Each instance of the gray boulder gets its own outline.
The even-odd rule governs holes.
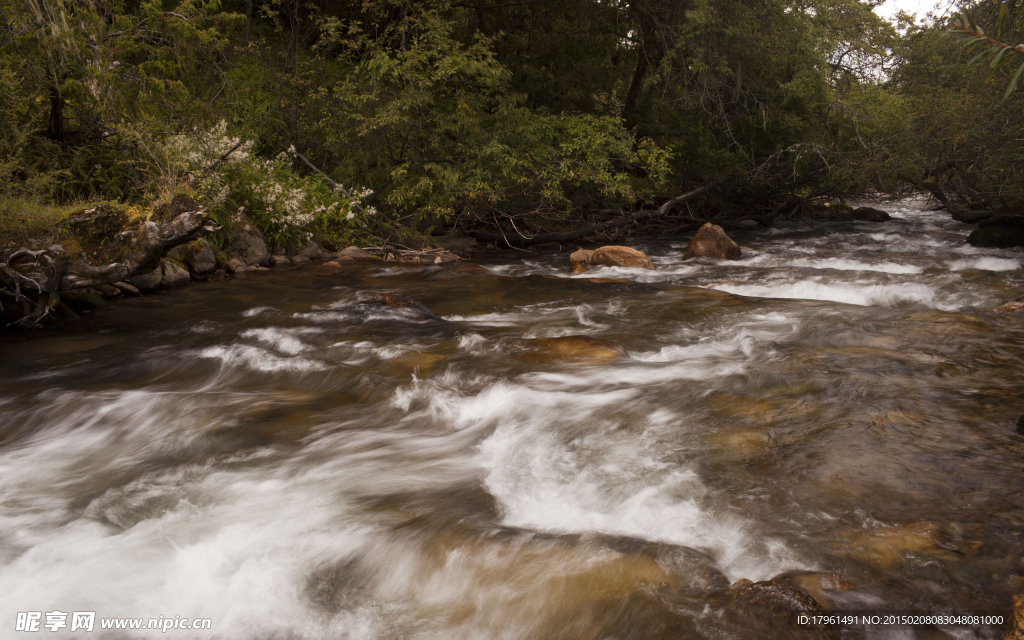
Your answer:
[[[205,275],[213,272],[217,265],[216,255],[211,245],[204,239],[198,239],[194,241],[178,247],[168,253],[168,256],[184,264],[193,275]]]
[[[350,246],[336,253],[338,257],[349,257],[358,260],[371,258],[372,256],[364,250],[354,246]]]
[[[161,286],[168,288],[173,288],[182,286],[191,282],[191,277],[188,270],[182,264],[169,260],[164,260],[161,262],[163,273],[163,277],[161,281]]]
[[[138,290],[144,293],[152,292],[159,288],[163,275],[162,261],[156,268],[147,272],[142,272],[130,278],[129,283]]]
[[[267,264],[270,259],[270,253],[262,234],[248,220],[243,219],[242,223],[235,229],[232,239],[226,248],[227,253],[237,258],[244,264],[250,266]]]

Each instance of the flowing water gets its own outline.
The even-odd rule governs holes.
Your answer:
[[[963,244],[969,228],[909,200],[892,207],[893,222],[815,224],[733,233],[745,250],[743,261],[681,260],[685,240],[633,243],[651,255],[656,270],[605,268],[568,278],[566,253],[534,254],[455,269],[391,264],[355,265],[332,277],[301,270],[201,285],[112,304],[68,332],[0,342],[0,629],[11,638],[17,611],[96,611],[98,617],[210,617],[212,631],[42,633],[48,637],[558,639],[752,638],[763,632],[755,618],[736,624],[722,598],[730,582],[798,571],[835,571],[855,586],[818,595],[828,610],[1006,610],[1024,587],[1024,439],[1014,425],[1024,410],[1024,322],[990,308],[1024,289],[1021,250],[979,250]],[[538,339],[577,335],[621,343],[630,356],[607,358],[567,354]],[[878,629],[858,638],[996,637],[996,630]],[[438,319],[409,309],[360,304],[388,291],[424,302]]]

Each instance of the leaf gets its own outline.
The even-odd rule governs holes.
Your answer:
[[[978,61],[978,59],[985,55],[988,51],[982,51],[982,52],[970,59],[972,60],[966,64],[968,65],[966,66],[970,67],[974,65],[974,63]]]
[[[1004,95],[1003,100],[1006,100],[1009,96],[1015,89],[1024,74],[1024,63],[1022,63],[1015,73],[1011,80],[1009,85]]]
[[[1002,49],[993,59],[990,65],[991,70],[986,76],[985,81],[990,80],[996,73],[1001,66],[1010,60],[1009,54],[1013,52],[1011,49]]]
[[[996,37],[999,38],[1003,29],[1003,28],[1008,11],[1008,6],[1004,1],[1000,6],[999,19],[998,17]]]
[[[990,68],[994,70],[998,68],[1001,64],[1004,59],[1011,51],[1010,49],[1004,48],[996,55],[990,63]]]

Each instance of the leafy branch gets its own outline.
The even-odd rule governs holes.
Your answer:
[[[953,31],[973,37],[964,44],[967,53],[982,49],[968,64],[968,66],[987,55],[990,59],[989,65],[990,69],[985,81],[990,80],[1000,68],[1016,55],[1024,56],[1024,43],[1015,46],[1007,44],[1000,40],[1010,8],[1003,2],[1000,6],[995,38],[987,35],[966,10],[961,12],[953,22]],[[1013,92],[1024,75],[1024,62],[1022,62],[1013,75],[1003,96],[1003,101]]]

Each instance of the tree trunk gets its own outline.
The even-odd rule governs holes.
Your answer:
[[[246,19],[244,29],[244,42],[249,43],[251,36],[251,30],[253,7],[253,0],[246,0],[245,5],[245,15]]]
[[[63,110],[63,99],[56,84],[52,84],[50,88],[50,111],[48,120],[47,137],[60,143],[64,143],[65,132]]]
[[[636,10],[639,42],[637,53],[637,61],[629,88],[627,92],[622,112],[622,117],[628,127],[632,128],[636,125],[638,118],[638,110],[644,82],[651,66],[651,58],[655,49],[652,42],[656,31],[651,17],[642,9]]]

